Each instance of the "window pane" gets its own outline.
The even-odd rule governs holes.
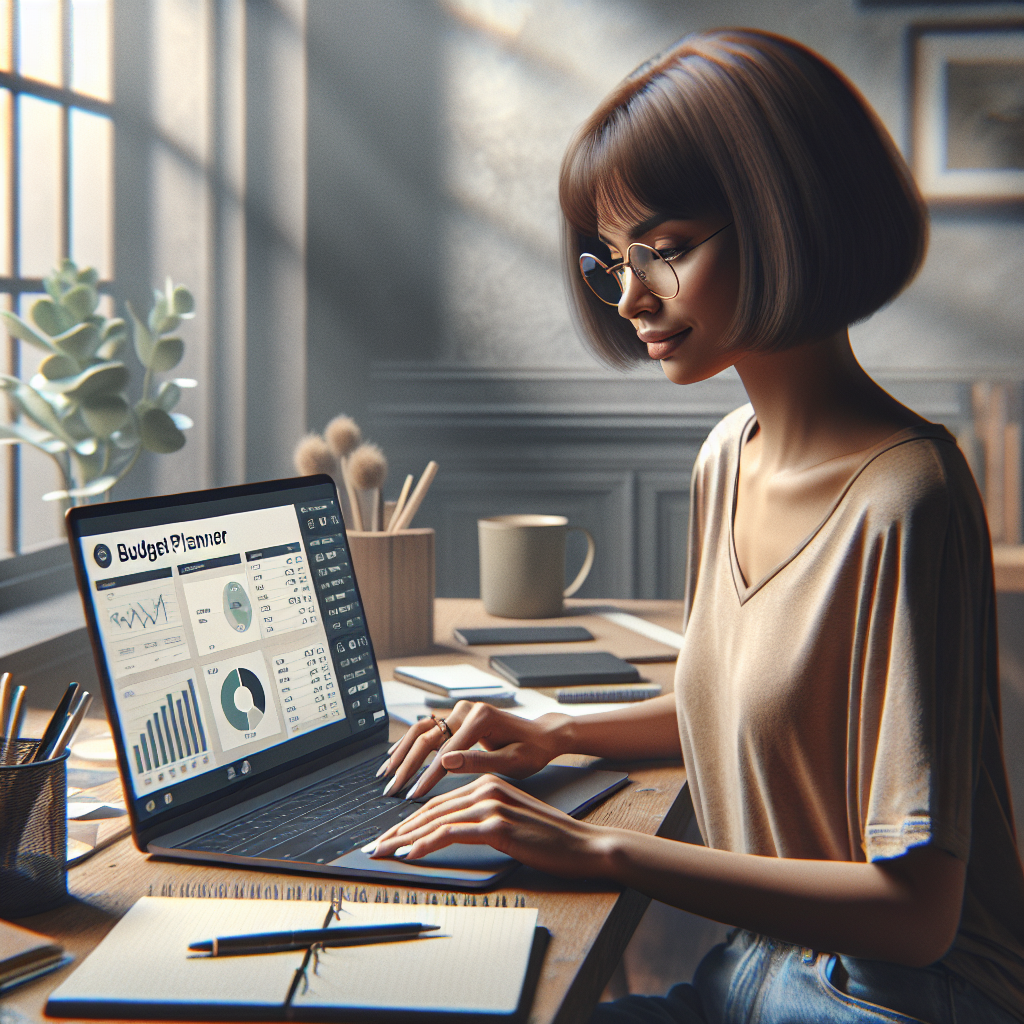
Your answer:
[[[12,59],[12,41],[11,37],[12,21],[12,6],[13,0],[0,0],[0,69],[9,72],[13,70]]]
[[[26,553],[52,544],[60,540],[64,535],[61,502],[42,502],[42,494],[64,487],[63,477],[52,458],[29,445],[21,445],[20,459],[19,544],[20,553]],[[15,372],[24,380],[31,379],[43,355],[39,351],[19,342],[19,366]],[[31,322],[30,311],[33,304],[41,295],[21,295],[18,313]]]
[[[21,130],[19,161],[20,194],[19,198],[20,274],[30,277],[44,277],[58,264],[61,254],[62,199],[61,124],[61,109],[56,104],[23,95],[18,98]]]
[[[12,97],[8,90],[0,89],[0,275],[11,275],[11,270],[11,138]]]
[[[109,0],[72,0],[72,89],[105,100],[111,100],[110,47],[111,33]]]
[[[13,514],[14,474],[16,470],[16,445],[0,445],[0,558],[10,557],[16,550],[15,538],[13,534]],[[14,356],[16,342],[8,337],[5,331],[0,333],[0,372],[12,374],[15,368],[12,364]],[[4,403],[8,408],[0,407],[0,422],[10,422],[13,417],[9,414],[9,403]],[[10,294],[0,294],[0,309],[11,309]]]
[[[22,75],[58,86],[62,85],[60,0],[19,0],[19,70]]]
[[[73,109],[71,116],[71,256],[80,267],[94,266],[103,280],[109,280],[113,273],[112,241],[113,145],[113,124],[108,118]]]

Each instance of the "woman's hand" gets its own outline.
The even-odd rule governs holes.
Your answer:
[[[424,719],[416,723],[391,749],[378,774],[393,776],[383,792],[400,792],[432,751],[441,749],[441,753],[424,773],[409,794],[409,798],[427,793],[447,772],[468,773],[496,772],[515,778],[523,778],[539,770],[555,757],[566,752],[559,737],[559,726],[570,720],[568,715],[548,714],[534,721],[527,721],[483,703],[460,701],[442,718],[451,733],[446,743],[444,732],[434,719]],[[481,751],[469,749],[478,743],[485,748]]]
[[[604,837],[609,830],[579,821],[523,792],[504,780],[486,774],[472,783],[450,793],[433,798],[414,814],[382,835],[372,852],[373,857],[401,856],[416,859],[454,843],[487,845],[528,865],[562,877],[596,877],[605,873],[609,845]]]

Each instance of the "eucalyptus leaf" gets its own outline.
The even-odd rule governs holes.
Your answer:
[[[172,412],[170,415],[173,422],[182,431],[189,429],[194,426],[193,420],[185,414],[177,412]]]
[[[170,412],[180,399],[181,393],[181,388],[173,381],[165,381],[160,387],[156,396],[156,401],[158,406],[168,412]]]
[[[94,324],[84,322],[61,335],[54,338],[54,344],[60,351],[76,360],[81,365],[87,365],[100,345],[100,334]]]
[[[0,443],[27,443],[49,454],[54,455],[67,450],[67,445],[52,434],[27,423],[8,423],[0,425]]]
[[[126,302],[126,307],[129,313],[132,328],[135,351],[140,361],[145,367],[149,367],[154,345],[154,340],[147,327],[137,316],[130,303]]]
[[[62,427],[69,438],[77,443],[93,439],[95,431],[90,428],[82,416],[81,408],[76,406],[71,413],[61,420]]]
[[[152,334],[159,335],[163,329],[163,323],[169,312],[169,307],[167,299],[161,291],[154,290],[154,304],[149,314],[148,321],[148,325]]]
[[[0,383],[12,398],[22,412],[38,425],[66,442],[70,440],[65,434],[55,411],[43,396],[27,384],[6,375],[0,375]]]
[[[76,279],[79,283],[87,285],[95,289],[99,279],[98,271],[92,267],[83,269],[77,273]]]
[[[106,343],[114,340],[121,341],[127,336],[127,324],[122,318],[112,318],[106,321],[105,326],[103,326],[101,334],[103,342]]]
[[[137,422],[135,417],[130,417],[129,421],[119,430],[113,433],[110,439],[119,449],[128,450],[136,448],[140,442],[140,436]]]
[[[94,358],[103,361],[109,361],[115,356],[123,338],[103,343],[96,351]]]
[[[151,359],[148,365],[151,370],[158,373],[173,369],[182,359],[184,352],[184,343],[182,339],[177,337],[165,337],[158,340],[155,345]]]
[[[87,454],[76,452],[72,452],[72,459],[77,469],[75,478],[85,484],[95,480],[102,474],[105,467],[104,453],[96,446]]]
[[[42,331],[54,337],[64,333],[74,326],[76,322],[68,311],[50,298],[38,299],[32,306],[31,315],[34,322]]]
[[[186,438],[174,423],[168,413],[158,408],[151,408],[144,412],[140,419],[141,442],[144,448],[154,453],[169,453],[179,450],[186,443]]]
[[[120,393],[125,389],[129,381],[129,372],[124,364],[119,362],[108,362],[90,368],[74,377],[51,381],[47,383],[45,390],[57,394],[63,394],[76,401],[82,402],[98,396]]]
[[[80,365],[76,360],[62,353],[49,355],[39,366],[39,371],[46,380],[54,380],[74,376],[80,372]]]
[[[65,500],[69,498],[92,497],[108,492],[118,481],[118,477],[113,475],[105,475],[100,477],[83,487],[78,487],[67,490],[60,490],[49,492],[41,497],[43,501]]]
[[[193,295],[188,288],[183,285],[180,285],[173,289],[171,307],[174,314],[180,317],[186,318],[194,316],[195,310],[195,303]]]
[[[86,425],[98,436],[107,437],[122,428],[131,416],[131,410],[124,398],[119,395],[114,395],[97,398],[81,404],[80,414]]]
[[[81,322],[93,313],[98,303],[98,294],[93,288],[85,284],[77,284],[62,297],[61,303],[66,310],[74,317],[76,322]]]
[[[46,352],[51,353],[56,351],[51,341],[40,334],[26,322],[16,315],[8,311],[0,311],[0,315],[9,333],[14,337]]]

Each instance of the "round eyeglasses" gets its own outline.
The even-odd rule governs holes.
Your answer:
[[[730,222],[701,241],[666,258],[656,249],[643,243],[635,242],[628,247],[625,260],[611,266],[589,253],[583,253],[579,260],[581,274],[593,293],[603,302],[617,307],[623,294],[625,274],[627,267],[654,296],[663,299],[672,299],[679,293],[679,279],[672,264],[729,227],[734,222]]]

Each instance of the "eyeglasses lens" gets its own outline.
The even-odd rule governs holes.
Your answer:
[[[665,298],[674,297],[678,290],[678,281],[672,268],[657,251],[644,245],[635,244],[630,247],[628,255],[629,264],[635,274],[650,292],[659,297]]]
[[[604,264],[594,256],[585,253],[580,256],[580,269],[583,276],[589,286],[600,299],[612,305],[617,305],[622,295],[622,291],[616,276],[608,271]]]

